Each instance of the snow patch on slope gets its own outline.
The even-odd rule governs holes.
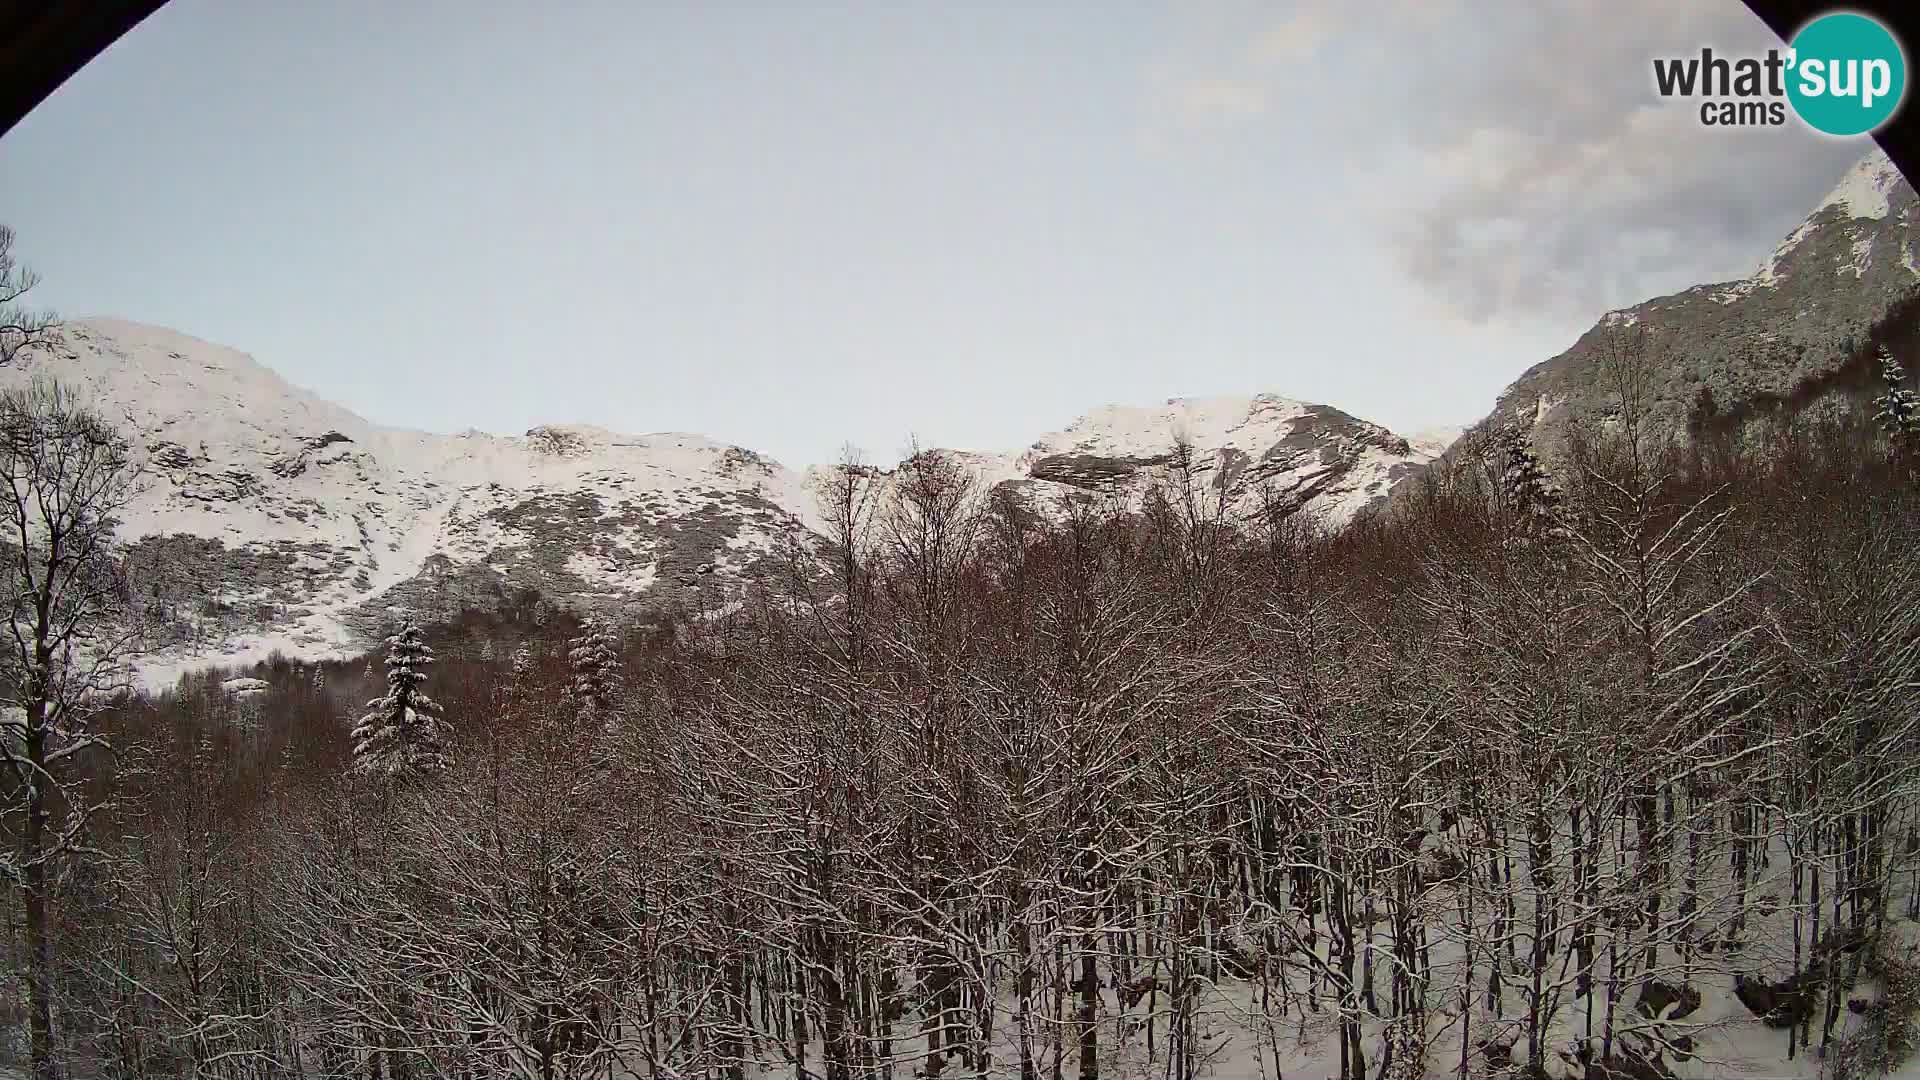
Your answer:
[[[1787,236],[1752,276],[1730,286],[1730,298],[1736,298],[1760,287],[1773,287],[1780,282],[1779,264],[1816,229],[1816,221],[1836,209],[1844,220],[1882,220],[1891,213],[1893,191],[1904,178],[1882,149],[1875,146],[1849,170],[1800,225]],[[1862,254],[1856,245],[1856,259]]]
[[[1877,145],[1853,167],[1815,209],[1815,215],[1830,207],[1838,207],[1848,218],[1885,219],[1891,211],[1891,194],[1903,178],[1898,169]]]
[[[1844,274],[1850,271],[1857,279],[1864,276],[1868,266],[1874,244],[1872,235],[1853,241],[1850,261],[1836,268],[1836,273]]]

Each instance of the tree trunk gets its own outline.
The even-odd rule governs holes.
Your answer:
[[[1081,951],[1080,996],[1078,1021],[1079,1031],[1079,1080],[1099,1080],[1097,1013],[1099,984],[1093,934],[1083,935]]]
[[[46,890],[47,874],[44,862],[48,813],[44,785],[46,749],[45,742],[46,702],[33,700],[27,710],[26,751],[34,773],[27,785],[27,817],[24,844],[23,898],[29,955],[31,1072],[33,1080],[55,1080],[57,1073],[54,1062],[51,1001],[53,959]]]

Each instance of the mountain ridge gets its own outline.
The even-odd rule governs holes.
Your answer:
[[[735,602],[749,583],[777,575],[790,549],[815,549],[824,529],[816,497],[835,466],[795,469],[748,449],[685,432],[621,433],[586,424],[542,424],[514,437],[470,430],[443,434],[380,426],[288,380],[248,353],[168,329],[103,316],[67,323],[60,346],[0,372],[0,386],[51,375],[122,425],[148,478],[123,527],[161,647],[139,659],[141,685],[158,689],[193,667],[253,662],[276,650],[301,659],[348,654],[371,644],[397,617],[449,618],[465,607],[495,607],[530,588],[565,604],[635,614],[670,604],[712,612]],[[938,450],[974,470],[984,488],[1001,488],[1043,514],[1089,494],[1136,500],[1168,471],[1175,439],[1192,441],[1194,475],[1230,508],[1245,509],[1274,492],[1331,527],[1378,503],[1436,452],[1334,408],[1263,393],[1244,397],[1174,398],[1155,406],[1105,405],[1011,452]]]

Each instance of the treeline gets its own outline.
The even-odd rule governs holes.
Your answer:
[[[1920,513],[1910,435],[1844,416],[1677,447],[1644,430],[1625,376],[1618,411],[1581,434],[1550,472],[1518,435],[1484,438],[1400,509],[1322,536],[1281,498],[1231,513],[1208,464],[1177,451],[1169,481],[1142,506],[1089,501],[1044,517],[931,453],[886,476],[849,467],[824,496],[829,537],[731,615],[626,639],[559,613],[505,626],[401,637],[392,666],[279,664],[264,693],[237,700],[209,679],[155,701],[128,700],[99,723],[116,752],[99,760],[93,840],[59,874],[55,1039],[70,1074],[113,1077],[853,1077],[1201,1075],[1230,1058],[1239,1074],[1364,1080],[1432,1074],[1674,1077],[1735,1054],[1819,1055],[1831,1071],[1870,1075],[1909,1052],[1920,704]],[[435,740],[419,767],[354,767],[412,731]]]

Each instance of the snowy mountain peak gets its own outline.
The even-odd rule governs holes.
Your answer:
[[[1409,444],[1417,451],[1437,458],[1461,438],[1467,429],[1463,426],[1454,425],[1429,428],[1414,433],[1408,437]]]
[[[34,353],[20,359],[18,374],[52,374],[73,388],[96,397],[101,406],[115,412],[129,410],[163,426],[192,428],[198,440],[212,442],[290,432],[338,430],[356,438],[371,429],[363,418],[291,384],[248,354],[171,330],[116,319],[96,318],[67,323],[61,332],[66,346],[54,354]]]
[[[1150,484],[1167,478],[1177,444],[1184,443],[1193,448],[1193,469],[1235,510],[1246,511],[1272,496],[1290,501],[1327,526],[1342,525],[1436,455],[1383,428],[1333,408],[1270,394],[1173,399],[1157,407],[1109,406],[1087,413],[1064,430],[1043,436],[1015,461],[1015,472],[1029,479],[1071,489],[1124,492],[1137,496]]]
[[[1904,182],[1904,177],[1882,149],[1876,145],[1850,169],[1815,209],[1815,216],[1829,207],[1838,207],[1848,218],[1883,219],[1892,211],[1894,191]]]
[[[1064,430],[1046,435],[1032,445],[1028,458],[1069,452],[1156,455],[1168,453],[1179,440],[1205,451],[1233,446],[1246,451],[1267,440],[1284,438],[1310,430],[1390,447],[1406,443],[1383,427],[1360,420],[1331,407],[1306,403],[1272,394],[1171,399],[1159,407],[1107,406],[1084,415]]]
[[[1905,219],[1905,212],[1895,216],[1895,208],[1911,205],[1914,190],[1884,152],[1876,146],[1851,167],[1798,227],[1792,230],[1749,278],[1719,288],[1715,298],[1726,304],[1759,288],[1775,288],[1788,273],[1790,260],[1817,231],[1830,225],[1860,232],[1876,230]],[[1868,243],[1864,241],[1855,253],[1856,262],[1869,256]],[[1865,267],[1855,266],[1856,274]]]
[[[1156,407],[1109,405],[1082,416],[1063,431],[1050,434],[1034,444],[1034,452],[1052,452],[1067,448],[1163,452],[1178,438],[1200,445],[1212,445],[1230,441],[1234,434],[1251,426],[1284,426],[1316,407],[1272,394],[1249,396],[1175,397]]]

